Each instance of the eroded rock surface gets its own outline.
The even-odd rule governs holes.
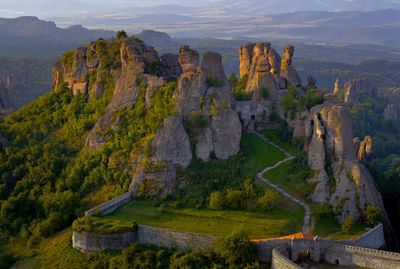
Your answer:
[[[281,95],[280,91],[288,88],[301,86],[301,81],[297,73],[292,64],[292,60],[294,51],[294,46],[287,46],[284,51],[284,58],[282,59],[275,49],[272,48],[270,43],[261,43],[247,44],[239,48],[238,52],[240,61],[240,74],[241,78],[247,77],[248,79],[247,85],[245,91],[253,93],[252,100],[254,101],[267,100],[278,101]]]
[[[193,50],[188,46],[182,46],[179,51],[179,62],[184,73],[189,72],[195,72],[198,67],[199,67],[199,63],[200,59],[199,54],[197,51]]]
[[[354,220],[359,220],[363,215],[367,206],[371,205],[380,207],[384,211],[381,195],[375,186],[373,178],[359,161],[354,150],[353,141],[352,122],[351,117],[346,107],[338,103],[328,101],[323,104],[312,108],[309,115],[306,128],[307,143],[305,148],[308,154],[308,163],[311,169],[315,170],[315,176],[309,181],[317,183],[313,194],[311,195],[311,199],[317,202],[329,202],[333,207],[335,212],[339,214],[339,220],[343,221],[348,215],[352,216]],[[364,148],[366,152],[371,150],[366,142]]]
[[[376,97],[377,95],[377,90],[367,79],[359,78],[355,78],[357,79],[352,79],[348,81],[345,85],[344,94],[344,102],[347,103],[355,103],[359,102],[362,98],[367,97]]]

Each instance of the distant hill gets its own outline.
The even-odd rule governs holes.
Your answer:
[[[0,56],[36,57],[49,56],[56,56],[66,50],[70,49],[101,37],[107,38],[115,35],[113,31],[97,30],[90,30],[85,28],[80,25],[74,25],[67,28],[60,28],[53,22],[45,21],[41,20],[36,17],[20,17],[11,19],[0,18],[0,47]]]

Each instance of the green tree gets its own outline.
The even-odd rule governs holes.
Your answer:
[[[217,192],[212,192],[210,196],[209,207],[210,209],[217,210],[222,210],[225,202],[224,194],[223,196],[222,192],[216,191]]]
[[[352,228],[354,223],[353,219],[354,218],[350,215],[346,217],[341,226],[342,231],[347,232],[349,232]]]
[[[117,38],[119,39],[123,39],[128,37],[126,32],[123,30],[121,30],[117,32]]]
[[[242,193],[243,195],[242,191],[230,189],[229,188],[226,192],[226,204],[229,208],[234,209],[240,209],[243,204]]]
[[[374,226],[378,224],[382,219],[382,211],[379,207],[369,206],[366,208],[365,217],[366,215],[367,224],[371,226]]]
[[[258,204],[263,210],[270,211],[276,208],[279,198],[279,196],[277,192],[271,189],[269,189],[265,191],[264,195],[258,198],[257,202]]]
[[[231,268],[243,268],[251,264],[255,261],[256,255],[256,246],[250,241],[249,236],[247,232],[241,229],[224,238],[217,240],[213,248],[215,253],[226,261],[227,265]]]

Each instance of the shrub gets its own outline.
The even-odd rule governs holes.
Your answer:
[[[324,99],[321,93],[316,89],[311,89],[306,92],[306,94],[300,100],[301,105],[307,108],[308,110],[317,105],[323,103]]]
[[[242,207],[243,203],[243,201],[242,196],[243,192],[238,190],[228,189],[226,192],[226,206],[232,209],[238,209]]]
[[[263,87],[260,89],[260,94],[263,99],[267,99],[269,97],[269,93],[267,88]]]
[[[73,50],[65,52],[61,57],[61,63],[69,69],[71,69],[73,64],[74,59],[74,55],[75,53]]]
[[[277,205],[279,197],[278,193],[271,189],[269,189],[265,191],[264,195],[258,198],[257,202],[260,207],[264,210],[269,211],[273,210]]]
[[[9,268],[16,262],[16,258],[7,252],[1,249],[0,250],[0,269],[4,269]]]
[[[369,206],[366,209],[365,215],[366,217],[367,223],[369,226],[373,226],[377,225],[381,220],[382,222],[382,212],[380,208],[379,207]]]
[[[218,79],[213,77],[208,77],[206,81],[208,86],[211,87],[222,87],[224,85],[224,81]]]
[[[347,232],[349,232],[352,228],[354,223],[353,219],[351,215],[347,216],[341,226],[342,231]]]
[[[121,30],[117,32],[117,38],[119,39],[123,39],[128,37],[126,32],[123,30]]]
[[[249,236],[247,232],[242,230],[239,230],[224,238],[217,240],[213,248],[215,253],[226,261],[230,268],[243,268],[250,264],[254,263],[256,256],[256,246],[249,240]]]
[[[222,210],[224,206],[225,200],[224,196],[221,192],[217,191],[218,192],[212,192],[210,196],[209,207],[210,209],[217,210]]]

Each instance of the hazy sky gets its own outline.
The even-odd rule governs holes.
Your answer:
[[[185,0],[0,0],[0,17],[12,17],[25,15],[44,16],[49,17],[61,15],[67,15],[73,13],[83,13],[89,11],[102,10],[106,10],[114,8],[131,6],[151,6],[167,4],[176,4],[188,6],[196,6],[206,4],[216,0],[201,0],[197,1]]]

